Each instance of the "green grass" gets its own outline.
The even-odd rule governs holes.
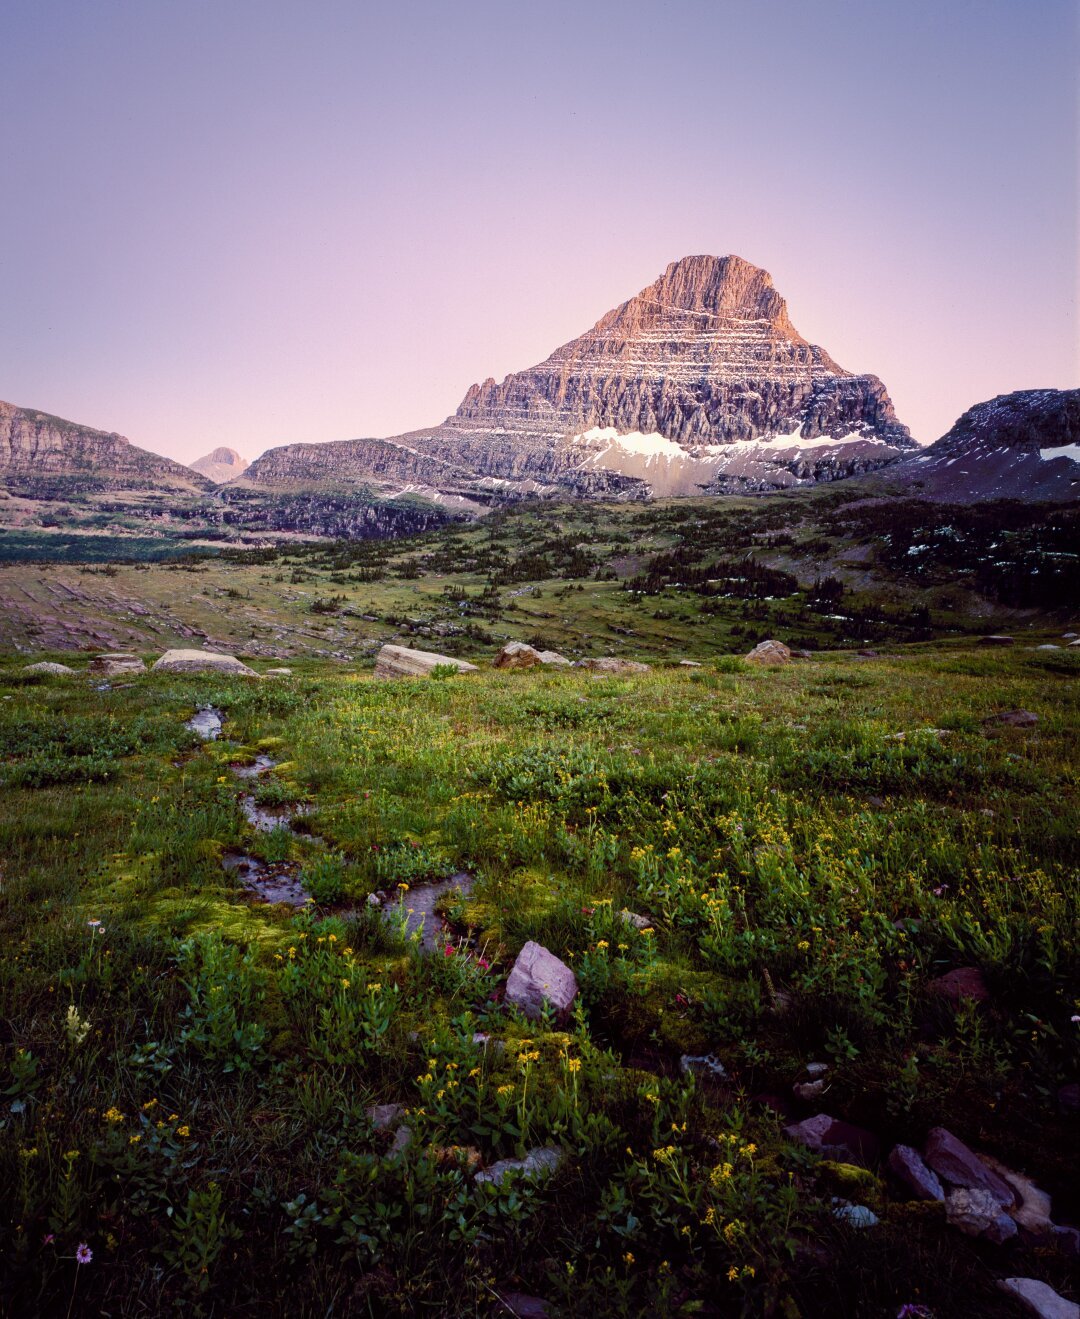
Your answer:
[[[0,1176],[10,1191],[0,1212],[0,1310],[74,1314],[495,1315],[506,1290],[542,1294],[561,1315],[745,1314],[892,1316],[906,1303],[945,1317],[1013,1313],[993,1278],[1022,1273],[1068,1289],[1068,1260],[1041,1246],[995,1256],[945,1225],[940,1209],[907,1203],[878,1172],[856,1178],[791,1146],[762,1094],[787,1095],[807,1060],[831,1063],[824,1110],[914,1145],[936,1123],[1030,1175],[1053,1196],[1056,1220],[1077,1216],[1080,1160],[1054,1096],[1079,1070],[1077,667],[1065,652],[987,651],[954,644],[905,647],[878,661],[838,653],[770,672],[726,660],[623,679],[573,672],[495,673],[383,684],[320,661],[300,661],[294,679],[260,684],[149,674],[100,692],[85,678],[27,682],[15,657],[0,664],[0,940]],[[423,956],[366,908],[365,894],[461,870],[477,876],[472,897],[448,902],[453,955]],[[538,939],[574,967],[582,990],[570,1021],[527,1023],[499,1001],[503,979],[524,940]],[[220,866],[230,847],[298,866],[327,905],[300,913],[250,904]],[[261,796],[311,805],[303,833],[251,834],[230,766],[264,751],[280,763]],[[540,1144],[560,1145],[566,1162],[550,1180],[478,1189],[469,1168]],[[927,989],[933,978],[956,966],[979,966],[992,992],[984,1008],[952,1011]],[[405,1104],[414,1139],[401,1157],[364,1116],[369,1103]],[[722,1087],[680,1079],[678,1056],[713,1051],[729,1073]],[[847,1229],[828,1213],[837,1188],[881,1215],[872,1232]],[[182,725],[202,702],[225,711],[224,742],[201,745]],[[1024,707],[1040,717],[1029,731],[983,722],[997,710]],[[623,906],[653,918],[644,935],[621,923]]]

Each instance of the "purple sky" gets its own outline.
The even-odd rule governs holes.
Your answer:
[[[530,366],[657,277],[669,261],[688,253],[737,254],[770,270],[798,329],[849,369],[880,374],[917,439],[932,441],[971,403],[1015,388],[1077,386],[1077,7],[1072,0],[486,0],[12,0],[0,8],[0,277],[0,398],[122,433],[143,446],[188,461],[223,443],[251,458],[277,444],[396,433],[441,421],[473,381]]]

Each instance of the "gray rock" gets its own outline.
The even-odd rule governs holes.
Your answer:
[[[496,1294],[504,1307],[517,1319],[546,1319],[551,1314],[547,1302],[540,1298],[517,1292],[505,1292]]]
[[[808,1076],[813,1079],[819,1078],[825,1075],[829,1069],[829,1064],[816,1061],[812,1061],[806,1065],[805,1071]]]
[[[987,717],[983,723],[997,723],[1016,728],[1023,728],[1034,727],[1039,722],[1038,717],[1034,712],[1019,709],[1008,711],[999,712]]]
[[[929,1131],[923,1153],[924,1161],[945,1181],[957,1187],[987,1190],[1001,1207],[1011,1207],[1016,1199],[1013,1189],[972,1151],[945,1128],[938,1127]]]
[[[945,1197],[944,1189],[938,1177],[926,1164],[916,1149],[905,1145],[897,1145],[891,1152],[887,1161],[888,1168],[893,1174],[917,1199],[937,1201],[943,1201]]]
[[[510,973],[505,990],[506,1000],[518,1006],[526,1016],[535,1019],[542,1015],[545,1001],[558,1013],[566,1013],[577,995],[578,987],[575,975],[569,967],[547,949],[533,941],[528,941],[521,950]]]
[[[1007,1183],[1014,1193],[1017,1202],[1008,1212],[1021,1229],[1034,1237],[1048,1237],[1054,1228],[1051,1219],[1052,1204],[1050,1195],[1037,1186],[1030,1178],[1014,1171],[989,1155],[979,1154],[979,1159],[989,1169]]]
[[[1039,1280],[1028,1278],[1014,1277],[999,1280],[998,1285],[1002,1290],[1017,1300],[1040,1319],[1080,1319],[1080,1306],[1064,1298],[1047,1284]]]
[[[234,656],[204,650],[184,649],[173,649],[165,652],[152,666],[152,671],[185,673],[208,672],[228,676],[239,676],[253,678],[260,677],[257,673]]]
[[[832,1214],[836,1218],[857,1229],[871,1228],[878,1225],[880,1220],[870,1209],[865,1206],[834,1198]]]
[[[1059,1252],[1071,1258],[1080,1258],[1080,1230],[1070,1225],[1056,1225],[1052,1225],[1052,1240],[1054,1245]]]
[[[411,649],[406,647],[388,644],[383,646],[378,653],[374,675],[378,679],[428,677],[437,666],[452,666],[460,672],[478,672],[475,665],[437,653]]]
[[[650,665],[616,657],[601,657],[578,660],[574,667],[601,673],[607,673],[616,675],[644,673],[650,671]]]
[[[144,661],[136,655],[129,653],[114,652],[101,654],[91,659],[89,666],[90,671],[111,676],[125,673],[144,672],[146,667]]]
[[[822,1113],[785,1127],[784,1134],[790,1139],[805,1146],[827,1158],[868,1166],[876,1161],[879,1148],[877,1137],[871,1132]]]
[[[292,670],[287,667],[276,667],[265,670],[263,676],[270,677],[287,677],[292,676]]]
[[[413,1139],[413,1133],[409,1127],[401,1125],[396,1130],[386,1157],[393,1159],[400,1156],[410,1145]]]
[[[782,665],[790,663],[792,657],[789,648],[781,642],[769,639],[760,643],[751,650],[745,657],[746,661],[769,666]]]
[[[1018,1235],[1018,1228],[1013,1219],[1005,1212],[997,1198],[989,1191],[981,1187],[956,1187],[948,1192],[945,1202],[947,1219],[950,1224],[969,1236],[986,1238],[997,1245]]]
[[[679,1062],[680,1075],[685,1076],[691,1075],[718,1080],[727,1077],[726,1068],[713,1054],[696,1056],[692,1055],[681,1055]]]
[[[819,1078],[815,1080],[796,1083],[793,1087],[793,1092],[797,1098],[808,1103],[821,1097],[827,1086],[826,1078]]]
[[[41,661],[24,667],[23,672],[33,674],[45,674],[55,676],[69,676],[74,674],[75,670],[63,664],[45,661]]]
[[[554,1147],[537,1147],[528,1151],[523,1159],[508,1159],[500,1160],[475,1174],[474,1181],[479,1184],[490,1182],[497,1184],[508,1174],[519,1173],[530,1178],[549,1176],[557,1170],[563,1161],[564,1157],[562,1150]]]
[[[366,1109],[366,1115],[372,1123],[376,1130],[383,1130],[391,1126],[404,1112],[404,1106],[398,1102],[371,1106]]]
[[[512,669],[536,667],[542,664],[541,654],[538,650],[523,642],[511,641],[502,647],[492,663],[496,669]]]
[[[619,913],[619,917],[624,924],[639,931],[649,928],[653,928],[654,924],[653,920],[646,916],[632,912],[624,908]]]
[[[540,662],[545,666],[562,667],[572,667],[572,662],[557,652],[546,650],[539,651]]]
[[[699,668],[703,666],[700,662],[684,659],[679,661],[679,667],[688,668]]]

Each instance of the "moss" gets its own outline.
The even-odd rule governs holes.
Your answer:
[[[878,1213],[882,1212],[885,1201],[884,1188],[880,1180],[871,1171],[852,1164],[826,1160],[818,1164],[818,1176],[822,1189],[827,1192],[866,1206]]]

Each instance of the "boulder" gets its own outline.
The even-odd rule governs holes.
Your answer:
[[[972,967],[964,967],[955,969],[927,983],[927,991],[943,998],[958,1007],[964,999],[969,999],[978,1002],[986,1002],[991,996],[980,969]]]
[[[388,644],[383,646],[377,656],[374,676],[378,679],[412,678],[429,676],[437,666],[452,666],[460,672],[477,672],[476,666],[441,654],[411,649],[406,647]]]
[[[814,1080],[795,1083],[793,1087],[793,1092],[796,1097],[809,1105],[814,1101],[820,1098],[827,1088],[827,1079],[823,1077]]]
[[[638,931],[653,928],[654,922],[651,918],[631,911],[624,908],[618,914],[621,921],[626,925]]]
[[[518,1006],[526,1016],[536,1020],[543,1013],[545,1000],[558,1013],[566,1013],[577,995],[578,987],[574,972],[550,951],[534,941],[528,941],[521,950],[508,977],[505,994],[506,1000]]]
[[[287,677],[292,676],[292,670],[287,667],[276,667],[265,670],[263,676],[270,677]]]
[[[364,1111],[376,1130],[383,1130],[389,1127],[405,1114],[405,1106],[399,1103],[390,1103],[370,1106]]]
[[[152,671],[183,673],[209,672],[224,676],[239,676],[257,678],[258,674],[234,656],[209,651],[190,649],[172,649],[165,652],[152,666]]]
[[[784,1128],[784,1134],[790,1139],[809,1148],[825,1157],[867,1166],[876,1161],[879,1149],[877,1137],[871,1132],[822,1113]]]
[[[1017,1300],[1040,1319],[1080,1319],[1080,1306],[1064,1298],[1044,1282],[1030,1278],[1015,1277],[999,1280],[998,1285],[1002,1290]]]
[[[528,1151],[523,1159],[503,1159],[476,1173],[474,1179],[479,1184],[490,1182],[497,1184],[508,1174],[518,1172],[529,1178],[551,1175],[561,1165],[564,1156],[560,1149],[553,1147],[537,1147]]]
[[[679,667],[688,668],[698,668],[702,667],[702,663],[692,660],[684,659],[679,661]]]
[[[981,637],[979,643],[981,646],[1009,646],[1014,644],[1014,637],[1001,634],[994,634]]]
[[[1034,727],[1040,721],[1035,713],[1019,709],[999,712],[987,717],[983,722],[988,724],[997,723],[1010,727],[1019,728],[1025,728]]]
[[[912,1193],[916,1199],[931,1201],[943,1201],[945,1197],[944,1189],[938,1177],[926,1164],[916,1149],[905,1145],[897,1145],[891,1152],[887,1161],[887,1166],[895,1178]]]
[[[985,1190],[1003,1207],[1011,1207],[1016,1199],[1014,1192],[1007,1182],[990,1168],[972,1151],[944,1127],[936,1127],[928,1133],[923,1153],[926,1164],[948,1183],[958,1187]]]
[[[751,650],[745,657],[746,661],[769,666],[788,664],[791,660],[791,652],[787,646],[778,641],[769,639],[760,643]]]
[[[1018,1202],[1008,1212],[1021,1229],[1033,1237],[1041,1238],[1051,1236],[1054,1226],[1051,1217],[1052,1204],[1050,1195],[1037,1186],[1031,1179],[1011,1169],[989,1155],[981,1154],[979,1158],[981,1162],[1010,1186]]]
[[[522,642],[512,641],[503,646],[496,656],[493,663],[496,669],[508,669],[531,668],[542,664],[541,653],[530,645]]]
[[[551,1312],[547,1303],[541,1298],[514,1291],[498,1292],[498,1298],[506,1310],[517,1319],[547,1319]]]
[[[56,676],[69,676],[74,674],[75,670],[63,664],[43,661],[25,666],[23,672],[31,674],[44,674]]]
[[[602,673],[619,674],[644,673],[650,671],[650,665],[644,663],[613,657],[601,657],[578,660],[574,667]]]
[[[541,662],[544,666],[571,667],[571,661],[559,653],[548,650],[538,651]]]
[[[877,1226],[880,1220],[874,1212],[866,1206],[852,1203],[834,1197],[832,1213],[833,1217],[856,1229],[865,1229]]]
[[[90,671],[110,676],[124,673],[143,672],[146,666],[141,658],[131,653],[114,652],[101,654],[91,659],[89,666]]]
[[[998,1245],[1018,1235],[1018,1227],[992,1193],[980,1187],[969,1188],[958,1187],[949,1191],[945,1200],[947,1221],[966,1235],[973,1237],[983,1237]]]

